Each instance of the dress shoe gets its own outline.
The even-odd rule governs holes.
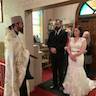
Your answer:
[[[59,86],[50,86],[50,88],[55,90],[59,90]]]

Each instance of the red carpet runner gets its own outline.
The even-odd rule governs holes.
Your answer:
[[[31,96],[57,96],[57,95],[45,90],[38,87],[37,86],[31,94]]]
[[[5,70],[5,63],[4,63],[4,60],[3,60],[2,61],[0,60],[0,96],[3,96],[3,91],[5,90],[3,88],[4,88],[4,73],[5,71],[4,70]],[[43,89],[42,88],[37,87],[31,92],[31,96],[57,96],[57,95]],[[49,79],[49,77],[52,78],[52,75],[50,69],[47,70],[45,70],[46,72],[43,72],[43,81],[45,81],[45,78],[46,80]],[[89,92],[88,96],[96,96],[96,89],[92,90],[91,92]],[[48,78],[46,76],[48,76]],[[47,78],[47,79],[46,79]]]
[[[50,92],[41,88],[37,87],[31,92],[31,96],[57,96],[57,95]],[[52,71],[49,67],[48,69],[44,69],[43,72],[43,79],[42,77],[43,81],[51,80],[50,79],[52,78]],[[96,89],[92,90],[91,92],[89,92],[88,96],[96,96]]]

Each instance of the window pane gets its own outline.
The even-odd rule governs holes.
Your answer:
[[[40,11],[36,11],[32,12],[32,16],[33,30],[33,34],[34,36],[38,36],[40,39],[41,41],[42,39],[42,35],[41,37],[42,33],[42,10],[38,10]]]
[[[33,35],[35,36],[39,36],[40,38],[40,35],[38,31],[34,31]]]
[[[39,37],[40,33],[40,29],[39,27],[38,29],[36,25],[33,29],[33,35],[37,36],[38,35]]]
[[[87,4],[95,10],[96,10],[96,0],[91,0],[87,1]]]
[[[82,7],[80,13],[80,15],[84,15],[93,14],[94,11],[85,3]]]
[[[33,35],[36,36],[40,37],[40,35],[39,31],[34,31]]]
[[[33,19],[33,24],[40,25],[40,19]]]
[[[40,12],[39,11],[35,11],[33,12],[32,13],[33,19],[39,19],[40,17]]]
[[[39,29],[40,31],[40,26],[38,25],[33,25],[33,29]]]

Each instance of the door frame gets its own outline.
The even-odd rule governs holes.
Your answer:
[[[75,19],[75,27],[78,27],[80,19],[82,20],[83,19],[87,19],[96,18],[96,14],[92,14],[88,15],[80,16],[80,12],[83,5],[86,1],[89,1],[87,0],[83,1],[78,5],[76,12]],[[95,64],[91,64],[91,66],[90,67],[95,70],[96,70],[96,65]],[[82,26],[81,25],[81,27],[82,27]]]

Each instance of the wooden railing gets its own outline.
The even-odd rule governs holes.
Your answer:
[[[3,96],[4,88],[4,83],[5,71],[5,63],[2,61],[0,61],[0,96]]]

